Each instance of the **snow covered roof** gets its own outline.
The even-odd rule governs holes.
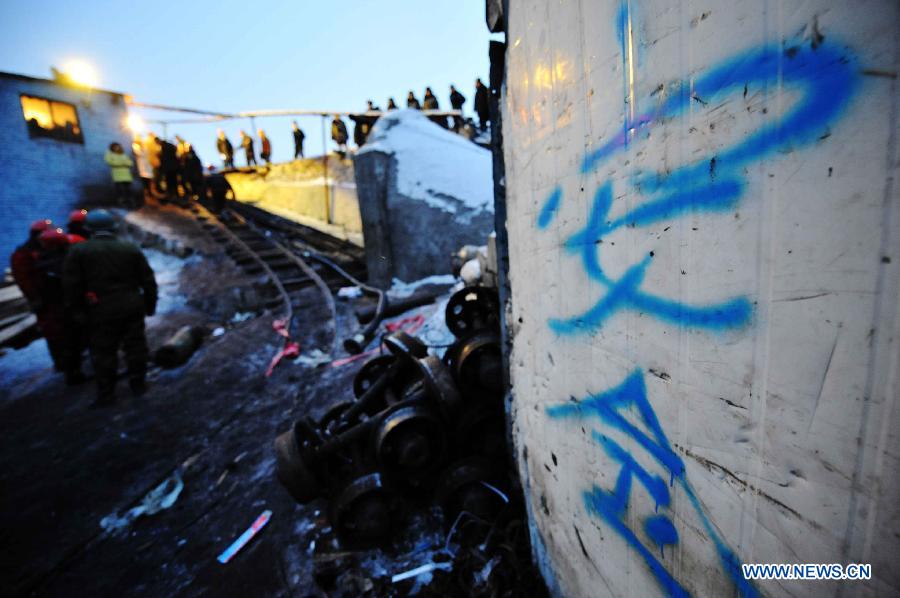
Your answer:
[[[493,181],[491,152],[433,123],[419,111],[405,109],[390,112],[378,119],[365,144],[357,153],[380,152],[394,156],[397,162],[397,185],[399,193],[413,199],[419,199],[436,208],[455,214],[462,208],[464,212],[493,211]]]

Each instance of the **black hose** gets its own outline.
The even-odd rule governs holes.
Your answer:
[[[354,277],[332,260],[304,248],[302,256],[314,259],[332,269],[339,275],[368,294],[377,296],[378,300],[373,318],[352,336],[344,340],[343,345],[348,353],[354,355],[361,353],[371,341],[384,317],[388,302],[386,293],[382,290],[364,283]]]

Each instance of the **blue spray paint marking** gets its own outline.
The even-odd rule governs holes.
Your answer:
[[[585,227],[569,238],[564,245],[567,251],[580,254],[582,265],[589,278],[607,287],[609,292],[584,314],[573,318],[548,320],[550,328],[560,334],[588,333],[598,328],[614,313],[627,307],[645,312],[672,323],[714,329],[739,327],[749,322],[753,307],[746,298],[738,298],[719,304],[703,307],[696,307],[652,295],[640,290],[650,259],[649,255],[627,270],[617,281],[606,275],[600,264],[597,246],[604,236],[621,227],[644,225],[668,218],[693,206],[687,202],[664,202],[654,205],[643,205],[624,217],[611,221],[606,220],[612,201],[612,185],[608,182],[597,190],[592,209]],[[732,203],[726,203],[719,207],[706,206],[710,209],[729,209]]]
[[[540,212],[537,223],[539,229],[545,229],[553,220],[559,207],[562,196],[562,191],[560,187],[556,187],[546,201]]]
[[[677,530],[669,517],[658,513],[659,507],[669,508],[671,495],[663,480],[645,469],[620,445],[594,429],[592,436],[610,458],[621,465],[614,489],[610,491],[594,486],[583,494],[586,509],[609,525],[639,554],[663,589],[671,596],[689,596],[687,590],[671,575],[662,562],[664,558],[663,546],[678,544]],[[618,386],[574,403],[565,403],[547,408],[548,415],[555,419],[567,418],[581,420],[596,418],[604,425],[624,433],[651,456],[661,466],[668,470],[670,486],[676,483],[683,490],[708,536],[715,546],[721,566],[742,596],[751,597],[757,596],[757,590],[743,577],[739,560],[721,538],[709,520],[687,479],[683,461],[673,450],[648,399],[642,370],[635,370]],[[655,512],[643,520],[644,534],[661,549],[659,559],[642,542],[625,521],[634,478],[637,479],[656,504]],[[622,412],[636,409],[643,430],[629,421]]]
[[[737,297],[709,306],[693,306],[647,293],[640,288],[650,262],[648,257],[630,268],[617,280],[606,275],[600,265],[600,245],[605,236],[624,226],[639,227],[673,219],[692,212],[726,212],[738,205],[746,190],[745,165],[767,155],[811,142],[820,137],[848,106],[859,85],[856,65],[850,54],[833,46],[812,48],[806,45],[785,49],[775,46],[767,46],[744,53],[719,65],[700,77],[691,85],[687,81],[654,111],[631,118],[627,107],[623,131],[584,158],[581,173],[593,172],[607,159],[627,146],[630,136],[682,114],[696,97],[707,103],[722,101],[745,86],[762,86],[778,84],[799,89],[802,95],[793,108],[779,120],[763,127],[715,156],[715,174],[710,169],[711,158],[705,158],[668,173],[632,174],[630,183],[637,192],[650,198],[619,218],[607,220],[612,202],[611,182],[605,182],[596,192],[592,209],[585,227],[571,236],[564,245],[569,252],[579,253],[588,278],[608,288],[607,294],[585,313],[570,318],[549,320],[548,325],[559,334],[591,333],[601,327],[610,316],[623,309],[631,309],[651,315],[669,323],[713,330],[740,328],[748,324],[752,316],[752,305],[746,297]],[[547,199],[539,217],[538,227],[545,230],[553,220],[562,203],[562,191],[558,186]],[[627,51],[628,33],[633,18],[626,0],[620,6],[616,24],[623,55]]]
[[[770,152],[795,144],[801,145],[815,140],[848,105],[859,86],[858,68],[850,52],[842,52],[833,45],[821,45],[814,49],[807,45],[786,48],[767,46],[737,56],[721,64],[694,82],[685,81],[680,84],[680,92],[672,95],[658,109],[635,118],[632,127],[636,129],[673,118],[683,112],[694,98],[700,98],[707,103],[719,102],[746,86],[763,86],[779,83],[785,87],[795,86],[803,90],[803,96],[791,111],[782,118],[752,134],[729,151],[719,155],[723,163],[731,167],[756,159]],[[620,134],[584,157],[582,173],[589,173],[626,144],[626,135]],[[693,166],[681,170],[704,169],[708,160],[700,160]]]
[[[623,89],[625,92],[625,103],[629,103],[629,85],[628,78],[629,68],[628,70],[631,18],[631,14],[628,0],[622,0],[616,19],[617,31],[617,35],[620,46],[623,65]],[[626,106],[623,125],[623,141],[627,144],[629,131],[632,129],[631,118],[632,111]]]
[[[655,515],[647,518],[644,522],[644,530],[647,536],[659,545],[660,549],[660,557],[664,559],[664,545],[676,545],[678,542],[678,535],[677,530],[671,520],[666,516]]]

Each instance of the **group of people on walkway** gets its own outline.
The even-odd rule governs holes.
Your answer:
[[[97,399],[93,406],[102,407],[114,403],[118,366],[118,353],[120,346],[125,352],[128,383],[133,394],[139,396],[145,392],[148,352],[144,329],[144,317],[156,313],[157,287],[154,274],[140,248],[115,236],[115,220],[107,210],[77,210],[70,213],[66,229],[58,228],[49,220],[38,220],[31,224],[27,240],[15,250],[11,257],[12,275],[36,317],[39,329],[45,339],[56,371],[63,372],[68,385],[80,384],[86,380],[81,366],[85,348],[89,349],[97,387]]]
[[[234,156],[234,147],[221,128],[217,132],[216,147],[225,169],[235,169]],[[240,146],[244,151],[246,166],[257,166],[254,139],[244,131],[240,130]],[[271,164],[272,145],[270,140],[263,129],[259,129],[258,133],[260,145],[260,157],[267,164]],[[303,155],[303,144],[304,134],[294,121],[295,158]]]
[[[205,192],[204,171],[202,162],[190,143],[178,136],[173,143],[151,132],[143,137],[135,133],[131,146],[131,156],[127,154],[123,146],[118,142],[111,143],[105,155],[105,160],[110,169],[116,203],[122,207],[138,207],[148,199],[163,201],[195,196],[200,198]],[[135,167],[142,186],[142,196],[135,196],[132,189],[134,178],[132,172]]]
[[[373,112],[381,112],[381,108],[368,99],[366,113],[349,115],[354,124],[353,140],[357,147],[362,147],[378,118]],[[489,97],[487,89],[479,78],[475,82],[474,109],[479,121],[478,126],[482,132],[486,131],[489,120]],[[428,118],[440,126],[462,134],[466,128],[471,127],[470,138],[475,136],[473,121],[462,115],[452,117],[450,122],[446,116],[429,114]],[[440,111],[440,103],[430,87],[426,87],[421,104],[411,89],[408,93],[406,105],[408,109]],[[349,137],[346,125],[338,114],[335,114],[331,124],[331,137],[341,153],[346,152]],[[454,85],[450,85],[450,103],[453,110],[462,112],[466,99]],[[400,109],[392,96],[387,103],[386,111],[390,111]]]
[[[158,137],[154,132],[148,132],[145,137],[135,134],[132,145],[132,151],[142,185],[144,200],[153,198],[163,201],[194,196],[201,197],[205,192],[203,163],[191,144],[176,134],[174,142]],[[110,153],[107,153],[107,162],[110,163]],[[124,169],[121,176],[125,177]],[[115,171],[113,177],[115,181]]]

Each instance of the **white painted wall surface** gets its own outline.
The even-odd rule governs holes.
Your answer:
[[[900,411],[897,404],[900,363],[900,215],[898,211],[898,43],[900,4],[892,0],[843,2],[697,1],[510,1],[503,109],[510,262],[514,437],[542,565],[559,593],[570,596],[739,595],[897,595],[900,591]],[[871,563],[873,579],[867,582],[743,581],[739,563]]]

